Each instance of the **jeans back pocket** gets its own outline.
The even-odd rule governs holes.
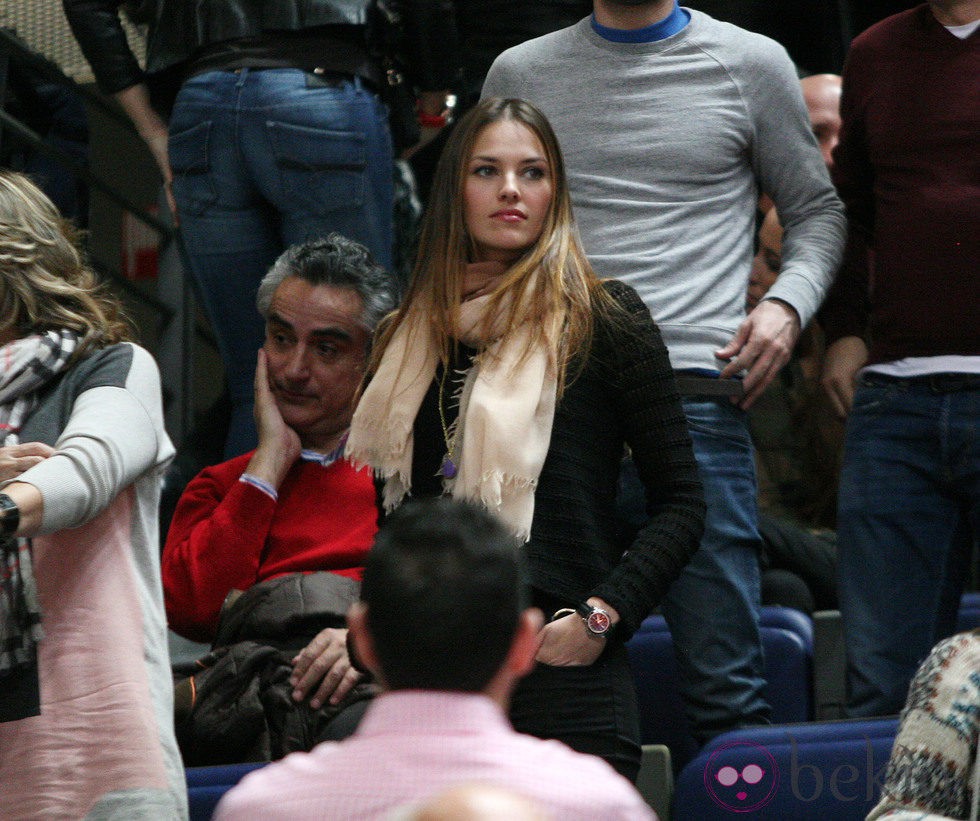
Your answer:
[[[212,127],[211,121],[204,121],[169,136],[168,145],[169,159],[173,176],[172,186],[175,199],[181,212],[196,215],[200,215],[217,200],[217,191],[211,174],[210,147]]]
[[[361,208],[365,198],[365,174],[367,166],[364,134],[354,131],[329,130],[274,122],[269,122],[266,127],[279,171],[283,192],[286,197],[304,203],[310,212],[322,215],[338,209]]]

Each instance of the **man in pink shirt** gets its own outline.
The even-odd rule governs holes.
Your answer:
[[[526,591],[517,547],[505,528],[488,512],[465,503],[442,498],[404,505],[388,516],[367,559],[360,600],[347,615],[354,654],[386,690],[370,706],[356,733],[345,741],[323,743],[308,753],[297,753],[248,775],[219,805],[214,819],[382,819],[393,809],[418,802],[454,785],[479,783],[508,788],[560,819],[651,819],[656,817],[630,784],[601,759],[574,752],[560,743],[515,733],[506,717],[505,708],[515,683],[534,666],[542,615],[526,606]]]

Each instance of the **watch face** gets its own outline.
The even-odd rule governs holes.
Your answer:
[[[605,634],[611,628],[611,620],[607,613],[601,610],[593,610],[585,621],[590,631],[596,634],[601,635]]]

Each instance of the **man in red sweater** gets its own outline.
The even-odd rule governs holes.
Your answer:
[[[881,21],[854,40],[844,69],[840,142],[834,152],[834,177],[850,218],[849,253],[821,316],[829,344],[822,381],[841,416],[849,415],[839,496],[840,600],[848,659],[849,716],[896,714],[903,706],[910,679],[936,640],[953,632],[964,570],[980,529],[980,314],[980,81],[980,0],[934,0]]]
[[[372,333],[379,319],[396,306],[393,280],[359,243],[334,235],[290,248],[282,254],[260,284],[256,303],[266,322],[266,339],[259,353],[255,383],[255,413],[260,443],[254,451],[202,471],[187,486],[174,513],[162,558],[166,610],[171,629],[195,641],[213,641],[223,603],[230,593],[285,574],[328,571],[360,581],[365,557],[378,526],[372,476],[355,470],[342,457],[355,394],[363,374]],[[339,702],[361,675],[351,667],[346,650],[346,630],[330,628],[321,631],[293,661],[294,700],[310,697],[310,707]]]

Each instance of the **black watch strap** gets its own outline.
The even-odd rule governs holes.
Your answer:
[[[0,537],[7,539],[13,537],[16,533],[18,529],[20,521],[20,511],[16,502],[8,494],[0,493],[0,513],[2,513],[2,517],[0,517]]]

